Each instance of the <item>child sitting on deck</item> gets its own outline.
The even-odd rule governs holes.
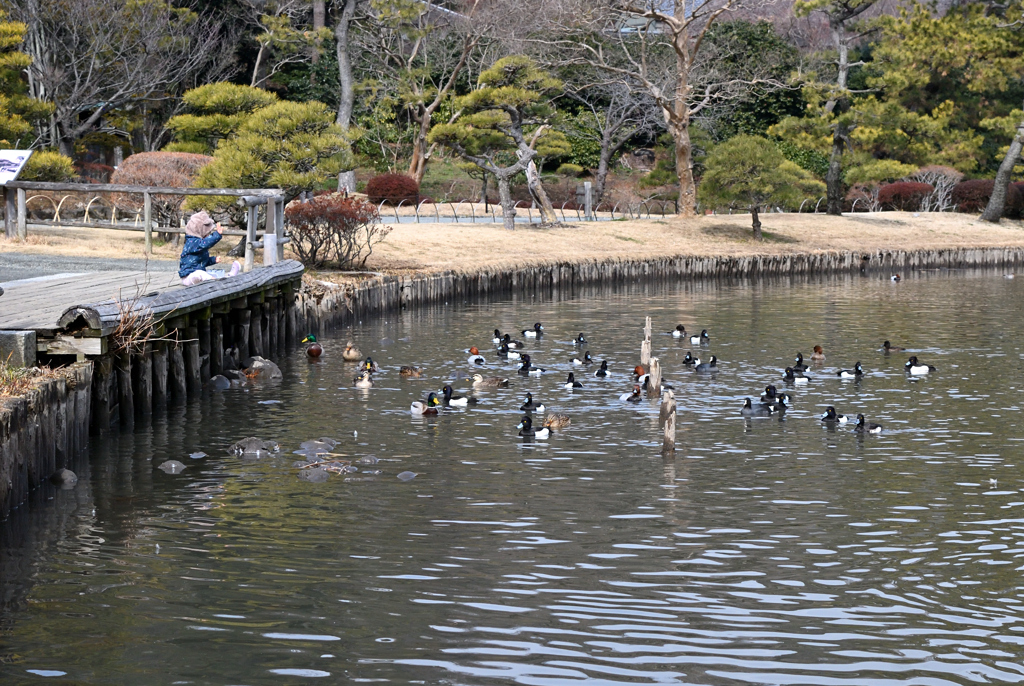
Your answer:
[[[186,226],[185,231],[186,236],[179,264],[179,276],[186,287],[221,277],[206,271],[206,267],[221,262],[221,257],[210,257],[209,249],[221,240],[222,236],[217,229],[220,228],[205,211],[200,211],[192,216]],[[241,268],[241,264],[236,260],[227,275],[236,276]]]

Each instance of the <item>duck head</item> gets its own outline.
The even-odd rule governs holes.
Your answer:
[[[837,414],[835,408],[832,406],[828,406],[825,412],[821,415],[822,419],[829,420],[833,420],[837,418]]]
[[[474,346],[469,349],[469,353],[472,355],[479,355],[479,349]]]
[[[453,389],[451,385],[445,385],[442,390],[442,393],[445,400],[450,400],[453,394]]]
[[[540,322],[536,322],[533,327],[534,331],[539,332],[543,331],[543,327]]]
[[[776,398],[778,394],[777,389],[774,385],[768,385],[765,389],[765,396],[770,399]]]
[[[318,342],[316,336],[313,334],[309,334],[300,342],[305,343],[314,343]]]
[[[431,392],[428,396],[427,403],[427,407],[436,407],[442,404],[440,400],[437,397],[436,393]]]
[[[524,416],[520,422],[517,426],[517,428],[529,431],[532,427],[532,419],[528,416]]]

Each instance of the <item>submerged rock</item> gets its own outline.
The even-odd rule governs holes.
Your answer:
[[[404,482],[410,481],[415,478],[418,474],[414,472],[410,471],[404,471],[396,475],[398,479]]]
[[[251,379],[259,381],[271,381],[283,379],[283,375],[278,365],[271,361],[259,356],[254,356],[246,366],[247,372],[247,376]]]
[[[207,456],[208,455],[204,452],[198,451],[200,452],[195,452],[190,454],[189,457],[192,459],[199,459],[203,458]]]
[[[76,474],[72,471],[67,469],[58,469],[50,478],[50,480],[53,484],[69,488],[77,484],[78,478]]]
[[[301,469],[298,476],[298,479],[314,483],[319,483],[327,481],[329,478],[329,473],[327,470],[320,468]]]
[[[357,460],[356,463],[362,465],[372,465],[376,464],[380,461],[377,457],[371,455],[369,456],[365,456]]]
[[[207,380],[207,387],[213,390],[221,391],[230,389],[232,385],[231,381],[226,377],[222,375],[216,375]]]
[[[180,474],[187,466],[176,460],[168,460],[157,466],[157,468],[168,474]]]
[[[253,458],[260,458],[279,451],[279,444],[273,441],[265,441],[255,437],[249,437],[239,441],[228,448],[228,453],[238,456],[243,456]]]

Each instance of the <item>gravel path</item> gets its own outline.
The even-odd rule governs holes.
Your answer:
[[[11,281],[63,273],[74,273],[104,271],[141,271],[147,269],[147,261],[143,259],[111,258],[95,258],[60,255],[50,255],[4,252],[0,256],[0,284]],[[173,260],[148,260],[148,270],[156,272],[175,272],[179,264]]]

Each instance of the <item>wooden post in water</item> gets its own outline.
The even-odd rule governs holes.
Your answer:
[[[204,383],[210,379],[211,375],[210,371],[211,365],[211,318],[205,315],[204,318],[198,319],[196,323],[198,333],[199,361],[199,379],[200,383]]]
[[[194,325],[186,327],[185,332],[184,353],[185,373],[187,396],[192,397],[199,394],[202,388],[200,350],[198,327]]]
[[[168,357],[167,344],[160,342],[153,345],[152,353],[153,399],[153,406],[158,408],[165,405],[168,397]]]
[[[134,421],[134,401],[132,385],[132,373],[131,358],[128,352],[123,352],[118,355],[116,366],[118,402],[120,425],[125,426],[131,426]]]
[[[652,333],[652,321],[650,316],[645,317],[644,336],[644,340],[650,342]]]
[[[209,369],[211,376],[221,374],[223,370],[224,336],[223,330],[224,318],[218,315],[214,315],[210,322],[210,352]]]
[[[648,315],[645,320],[644,335],[644,341],[642,342],[640,360],[641,365],[648,369],[650,368],[651,360],[651,319]]]
[[[262,316],[262,309],[261,305],[257,304],[252,306],[250,313],[249,342],[249,350],[251,356],[263,356]]]
[[[183,351],[183,344],[176,343],[170,346],[169,355],[169,388],[171,397],[177,402],[184,402],[188,394],[188,389]]]
[[[248,308],[233,310],[234,327],[233,336],[234,345],[237,349],[239,361],[246,359],[250,356],[249,336],[250,324],[250,313]]]
[[[252,270],[254,262],[256,237],[256,230],[258,218],[258,210],[256,206],[249,206],[248,211],[246,233],[246,241],[243,271],[248,272]]]
[[[662,373],[659,358],[650,358],[650,374],[648,384],[648,397],[657,397],[661,395]]]
[[[144,192],[144,221],[145,243],[145,254],[149,257],[152,253],[152,198],[150,192]]]
[[[92,407],[93,433],[105,433],[110,429],[112,404],[111,399],[112,382],[115,372],[112,358],[108,354],[94,361]]]
[[[675,449],[676,421],[676,416],[677,408],[673,393],[669,390],[665,390],[662,395],[662,401],[660,411],[660,419],[663,424],[663,443],[662,452],[664,456],[673,453]]]
[[[142,353],[132,358],[133,392],[136,412],[143,415],[148,415],[152,413],[153,395],[152,360],[151,345],[147,343],[144,347]]]

